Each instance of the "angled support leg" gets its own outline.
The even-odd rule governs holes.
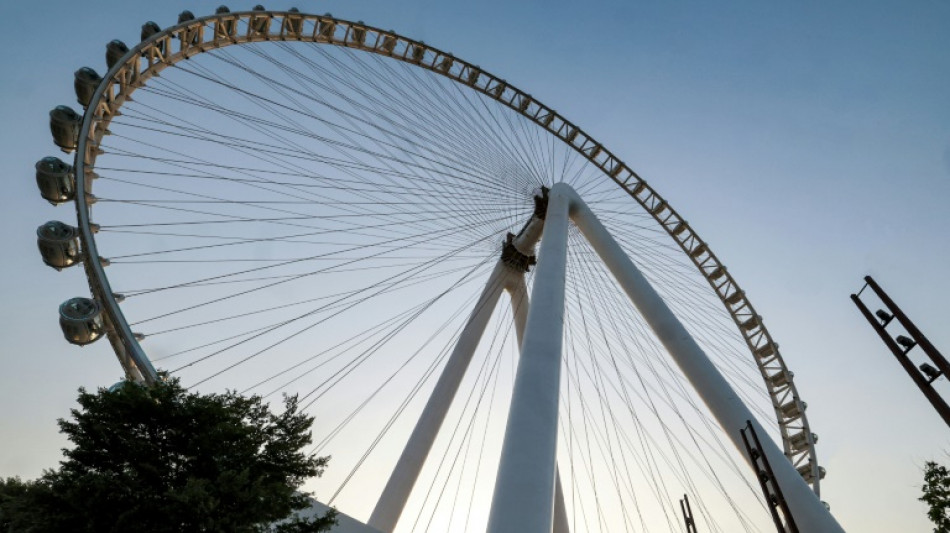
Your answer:
[[[571,198],[571,218],[608,268],[715,417],[725,432],[753,467],[753,460],[746,454],[740,431],[750,420],[761,439],[762,449],[773,468],[776,480],[780,485],[796,522],[802,530],[826,533],[844,532],[840,526],[758,422],[754,416],[675,315],[610,234],[575,192],[563,183],[552,188],[552,196],[559,187],[558,194]]]
[[[518,287],[513,277],[520,277],[522,288],[524,284],[523,275],[519,275],[503,261],[499,260],[496,264],[443,370],[375,507],[367,524],[383,533],[391,533],[396,526],[461,382],[503,290]],[[533,217],[514,241],[516,247],[527,254],[532,250],[540,235],[544,222],[537,217]],[[527,309],[526,298],[522,306],[513,296],[516,316]]]

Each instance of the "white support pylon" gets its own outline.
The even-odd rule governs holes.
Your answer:
[[[763,449],[799,530],[804,532],[835,533],[844,531],[747,407],[672,311],[615,240],[578,195],[566,184],[558,184],[553,187],[551,193],[570,198],[570,215],[575,224],[607,267],[713,414],[726,434],[751,466],[755,464],[746,454],[740,431],[750,420],[759,436]]]
[[[546,215],[527,319],[496,480],[487,529],[489,533],[552,533],[556,482],[556,451],[564,303],[569,199],[552,191],[549,195]]]
[[[514,273],[509,276],[510,284],[506,288],[511,296],[515,326],[519,349],[522,345],[527,319],[527,315],[530,304],[526,284],[522,273]],[[554,507],[554,514],[553,533],[570,533],[569,523],[559,470],[556,473],[556,485]]]
[[[511,296],[517,330],[518,316],[527,312],[527,302],[523,273],[517,272],[499,259],[494,268],[487,283],[458,339],[454,348],[384,488],[367,524],[383,533],[391,533],[395,528],[456,393],[503,290],[507,290]],[[533,217],[514,241],[515,248],[529,256],[543,229],[543,220]]]

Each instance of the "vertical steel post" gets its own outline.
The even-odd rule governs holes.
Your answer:
[[[564,184],[557,184],[551,190],[552,199],[556,190],[559,196],[571,196],[571,218],[594,249],[703,400],[738,450],[744,455],[751,465],[755,465],[745,452],[739,431],[750,420],[759,435],[767,435],[748,408],[660,296],[644,277],[619,245],[574,191]],[[840,526],[771,438],[763,437],[761,442],[763,451],[773,468],[777,482],[781,484],[796,521],[805,531],[827,533],[844,532]]]
[[[774,473],[768,460],[762,449],[760,441],[753,425],[748,421],[746,428],[740,430],[748,455],[753,459],[753,464],[757,471],[761,488],[765,497],[778,533],[799,533],[795,520],[788,507],[780,486],[775,479]],[[785,518],[784,526],[780,516],[779,509]],[[747,436],[747,432],[751,435],[751,439]]]
[[[540,249],[520,359],[518,364],[487,529],[488,533],[552,533],[556,482],[556,452],[563,325],[569,199],[552,191],[549,197]]]
[[[688,497],[685,493],[684,496],[680,503],[681,510],[683,515],[687,533],[698,533],[695,522],[689,502]]]

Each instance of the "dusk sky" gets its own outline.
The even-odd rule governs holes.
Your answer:
[[[769,3],[753,2],[500,2],[399,2],[297,2],[299,10],[358,20],[421,40],[481,66],[538,98],[589,132],[654,186],[702,235],[741,284],[781,347],[820,440],[816,452],[827,472],[821,494],[845,530],[874,533],[930,531],[924,504],[918,502],[924,461],[950,462],[950,433],[849,300],[871,274],[940,350],[950,355],[947,265],[950,260],[950,3],[945,0]],[[65,156],[51,143],[47,112],[58,104],[76,105],[72,72],[87,64],[103,74],[105,43],[115,38],[137,44],[141,25],[149,19],[167,27],[184,8],[200,16],[213,12],[218,2],[51,1],[41,3],[15,2],[5,6],[6,31],[2,33],[2,174],[10,187],[0,203],[4,255],[0,374],[0,476],[34,477],[56,462],[65,443],[54,422],[73,408],[77,389],[112,385],[122,373],[106,341],[81,349],[64,342],[57,323],[57,306],[69,297],[89,294],[81,268],[57,272],[43,265],[36,248],[35,227],[50,219],[76,223],[72,206],[49,206],[35,188],[33,164],[45,155]],[[935,385],[950,398],[946,377]],[[268,9],[284,9],[295,5],[282,0]],[[234,11],[252,6],[231,4]]]

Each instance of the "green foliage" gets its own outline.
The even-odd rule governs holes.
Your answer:
[[[294,519],[271,525],[289,517],[294,511],[309,508],[309,497],[297,490],[306,479],[321,474],[328,459],[309,456],[300,450],[311,443],[310,429],[313,419],[299,412],[296,397],[285,398],[285,411],[274,415],[258,396],[244,397],[234,392],[208,395],[189,393],[174,379],[149,388],[128,383],[111,392],[101,388],[95,395],[80,389],[79,408],[71,411],[72,420],[59,420],[59,427],[75,446],[66,450],[59,469],[46,471],[38,480],[26,483],[14,478],[0,481],[0,532],[51,532],[55,531],[94,532],[311,532],[326,531],[336,522],[333,514],[310,520]]]
[[[934,533],[950,533],[950,472],[947,468],[929,460],[925,465],[924,485],[922,487],[923,496],[918,499],[928,504],[929,508],[928,517],[935,526]]]

